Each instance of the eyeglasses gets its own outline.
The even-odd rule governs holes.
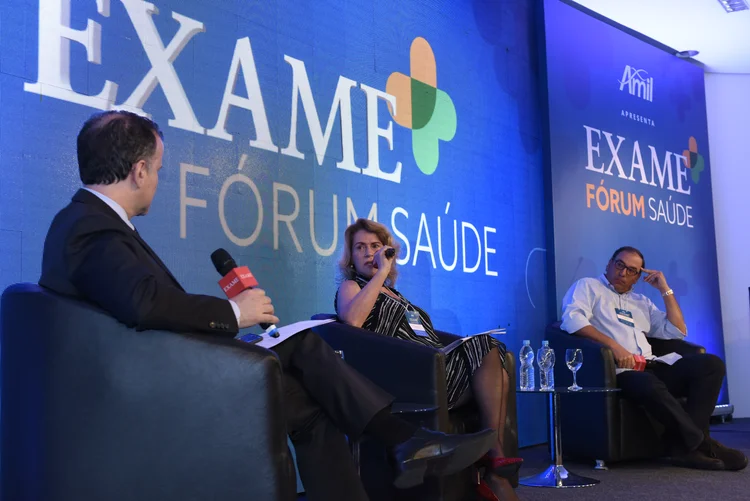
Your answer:
[[[626,270],[626,275],[630,277],[638,275],[642,272],[634,267],[628,267],[623,261],[618,259],[614,264],[615,268],[619,271]]]

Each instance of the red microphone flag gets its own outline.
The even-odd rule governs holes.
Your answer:
[[[646,366],[646,358],[641,355],[633,355],[635,363],[634,370],[639,371],[644,371]]]
[[[235,268],[225,276],[218,282],[220,286],[228,298],[230,299],[236,296],[243,291],[249,288],[257,287],[258,283],[247,266],[243,266]]]

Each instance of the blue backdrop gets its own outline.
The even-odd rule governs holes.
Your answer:
[[[51,219],[79,187],[74,139],[83,121],[98,109],[123,108],[149,114],[164,128],[166,150],[158,193],[150,214],[134,223],[189,291],[220,294],[208,254],[221,246],[251,268],[274,301],[283,324],[333,310],[336,270],[344,228],[356,216],[371,216],[393,228],[402,244],[400,290],[432,315],[437,328],[463,334],[509,325],[508,349],[517,353],[524,338],[539,347],[547,313],[543,182],[534,21],[528,2],[359,0],[338,1],[130,0],[5,0],[0,11],[0,286],[39,279],[43,239]],[[546,441],[544,401],[533,397],[519,398],[521,445]]]
[[[577,278],[601,275],[613,251],[624,244],[638,247],[645,255],[647,267],[663,271],[684,312],[691,341],[704,345],[711,352],[724,357],[714,226],[703,70],[557,0],[544,0],[550,135],[551,179],[554,222],[554,256],[558,312],[563,295]],[[636,290],[649,296],[659,307],[664,306],[657,290],[639,281]]]

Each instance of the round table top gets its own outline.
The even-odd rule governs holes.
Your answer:
[[[579,390],[571,390],[564,386],[556,387],[555,386],[554,390],[543,390],[537,389],[529,390],[525,390],[518,388],[516,390],[517,393],[543,393],[547,394],[552,393],[593,393],[616,392],[620,391],[620,388],[592,387],[583,387]]]

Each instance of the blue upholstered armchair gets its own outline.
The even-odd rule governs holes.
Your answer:
[[[296,500],[294,471],[289,452],[281,398],[283,394],[280,362],[272,352],[230,339],[156,331],[135,332],[92,306],[50,292],[32,284],[16,284],[3,292],[1,316],[2,392],[2,469],[0,499],[17,501],[146,500],[175,501],[216,499],[227,500]]]
[[[562,428],[562,449],[566,457],[614,462],[658,457],[665,453],[662,437],[664,430],[643,408],[615,393],[592,393],[579,395],[575,405],[562,405],[560,411],[560,421]],[[612,350],[585,338],[561,331],[559,321],[547,327],[546,336],[558,356],[558,362],[555,367],[555,381],[558,386],[567,386],[572,383],[572,375],[563,361],[566,348],[580,348],[583,352],[583,365],[577,376],[577,383],[582,386],[616,388],[616,366]],[[649,338],[653,353],[658,356],[673,352],[684,355],[705,352],[704,347],[681,340],[666,340]]]
[[[480,428],[477,408],[472,400],[449,411],[447,400],[445,357],[439,350],[429,347],[384,336],[335,321],[312,329],[335,349],[343,351],[347,362],[395,397],[394,411],[420,425],[445,432],[460,433],[475,431]],[[362,447],[362,478],[371,500],[453,500],[474,499],[474,478],[471,471],[427,483],[419,488],[401,491],[390,488],[389,472],[384,462],[382,447],[365,443]],[[510,393],[505,428],[504,446],[506,455],[517,456],[518,448],[517,428],[515,359],[511,353],[507,353],[506,362],[510,377]],[[436,331],[445,346],[459,338],[448,333]],[[314,319],[336,317],[329,314],[319,314]],[[517,478],[511,482],[517,486]]]

